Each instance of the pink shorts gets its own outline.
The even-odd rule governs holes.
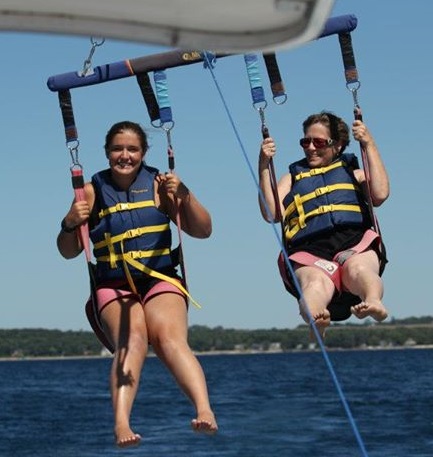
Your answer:
[[[98,305],[98,310],[99,314],[108,304],[115,300],[122,298],[133,296],[137,297],[137,294],[130,290],[112,287],[102,287],[97,289],[96,293]],[[144,305],[148,301],[155,296],[162,293],[174,293],[183,297],[185,297],[184,293],[174,285],[165,281],[160,281],[152,287],[143,297],[139,296],[138,300]]]
[[[289,256],[290,260],[300,265],[311,266],[321,269],[333,282],[335,287],[338,292],[344,291],[345,289],[342,284],[341,273],[341,268],[345,261],[354,254],[363,252],[370,248],[373,243],[380,241],[380,235],[368,228],[361,240],[356,246],[341,252],[337,253],[332,261],[325,260],[304,251],[299,251]],[[297,296],[297,292],[294,287],[293,280],[288,273],[283,254],[281,252],[278,259],[278,265],[280,273],[286,288],[291,294]]]

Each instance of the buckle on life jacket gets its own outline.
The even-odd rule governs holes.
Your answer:
[[[121,202],[116,204],[115,207],[117,211],[124,211],[129,209],[129,203],[125,203]]]
[[[330,204],[331,205],[325,205],[321,206],[318,208],[317,209],[318,214],[324,214],[330,212],[334,210],[334,205]]]
[[[317,196],[321,196],[330,192],[329,186],[322,186],[324,187],[320,187],[316,189],[315,190],[315,195]]]

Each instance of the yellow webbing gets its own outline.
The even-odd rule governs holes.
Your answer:
[[[329,205],[324,205],[317,208],[304,215],[302,222],[305,228],[305,221],[310,218],[317,215],[327,213],[333,211],[344,211],[361,212],[361,209],[359,205],[337,204],[333,204]],[[297,219],[293,219],[291,222],[292,228],[286,229],[285,233],[286,239],[290,240],[302,229],[301,222]]]
[[[299,194],[295,195],[294,200],[284,211],[284,218],[289,217],[293,212],[298,211],[299,215],[303,211],[302,204],[322,195],[335,191],[340,190],[357,190],[359,186],[349,183],[339,183],[320,187],[309,193],[301,196]]]
[[[110,266],[112,261],[122,261],[125,273],[129,284],[133,292],[137,294],[137,291],[131,274],[129,269],[128,264],[148,275],[162,280],[168,282],[176,287],[188,297],[197,308],[201,309],[201,305],[195,301],[186,289],[182,285],[180,281],[151,269],[134,259],[154,256],[159,255],[169,254],[171,250],[167,249],[148,251],[132,251],[125,253],[123,249],[123,242],[121,242],[121,247],[122,253],[99,257],[95,260],[100,261],[110,262]]]
[[[141,227],[134,229],[128,230],[120,234],[113,236],[107,233],[105,235],[105,240],[99,242],[94,244],[94,248],[97,249],[117,243],[121,242],[126,239],[131,239],[142,235],[148,233],[161,232],[169,230],[169,224],[168,223],[159,225],[151,226]]]
[[[201,305],[195,301],[186,289],[182,285],[178,280],[162,274],[158,272],[147,267],[139,262],[128,256],[129,253],[125,253],[123,260],[127,263],[139,270],[151,276],[168,282],[176,287],[188,297],[191,301],[197,308],[201,309]],[[134,283],[129,271],[129,269],[126,264],[125,269],[127,276],[132,288],[131,282]]]
[[[99,218],[102,218],[110,214],[121,211],[125,211],[133,209],[137,209],[146,207],[155,206],[155,204],[153,200],[149,200],[145,201],[132,203],[128,202],[124,203],[118,203],[115,205],[102,210],[98,213]]]
[[[296,175],[295,176],[295,181],[298,181],[305,178],[322,174],[339,167],[343,165],[343,161],[338,161],[326,167],[313,168],[308,171],[302,172]]]

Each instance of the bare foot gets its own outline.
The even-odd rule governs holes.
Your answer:
[[[118,447],[123,448],[139,445],[141,440],[141,436],[133,432],[129,427],[121,428],[120,427],[115,430],[116,444]]]
[[[362,319],[369,316],[373,318],[378,322],[382,321],[387,318],[388,314],[386,309],[380,300],[375,301],[365,301],[355,306],[351,307],[351,311],[357,318]]]
[[[330,325],[331,321],[330,317],[330,313],[326,308],[325,310],[315,313],[317,314],[312,314],[311,317],[322,339],[324,338],[326,328]],[[310,336],[315,337],[315,333],[312,329]]]
[[[196,432],[209,434],[213,434],[217,432],[218,428],[214,414],[210,411],[207,411],[200,414],[198,414],[197,418],[191,421],[191,425],[192,429]]]

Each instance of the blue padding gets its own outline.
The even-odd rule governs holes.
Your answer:
[[[160,109],[160,120],[161,124],[164,124],[173,122],[172,115],[172,111],[170,107],[165,107]]]
[[[52,91],[59,91],[79,87],[93,85],[108,81],[127,77],[133,75],[132,71],[126,61],[114,62],[116,63],[102,65],[94,68],[94,73],[87,76],[80,76],[78,72],[71,72],[53,76],[48,79],[47,84],[48,88]]]
[[[155,92],[160,112],[160,121],[163,123],[172,122],[172,115],[168,93],[168,89],[166,73],[164,70],[154,71]]]
[[[323,31],[318,37],[318,39],[334,34],[338,34],[353,31],[357,26],[357,20],[356,15],[350,14],[348,15],[344,15],[331,18],[327,20]]]
[[[245,62],[251,90],[252,99],[254,104],[261,103],[265,101],[264,91],[262,87],[257,55],[253,54],[245,54],[244,57]]]
[[[251,90],[252,97],[253,101],[253,104],[259,104],[265,102],[265,96],[264,92],[263,87],[256,87]]]

